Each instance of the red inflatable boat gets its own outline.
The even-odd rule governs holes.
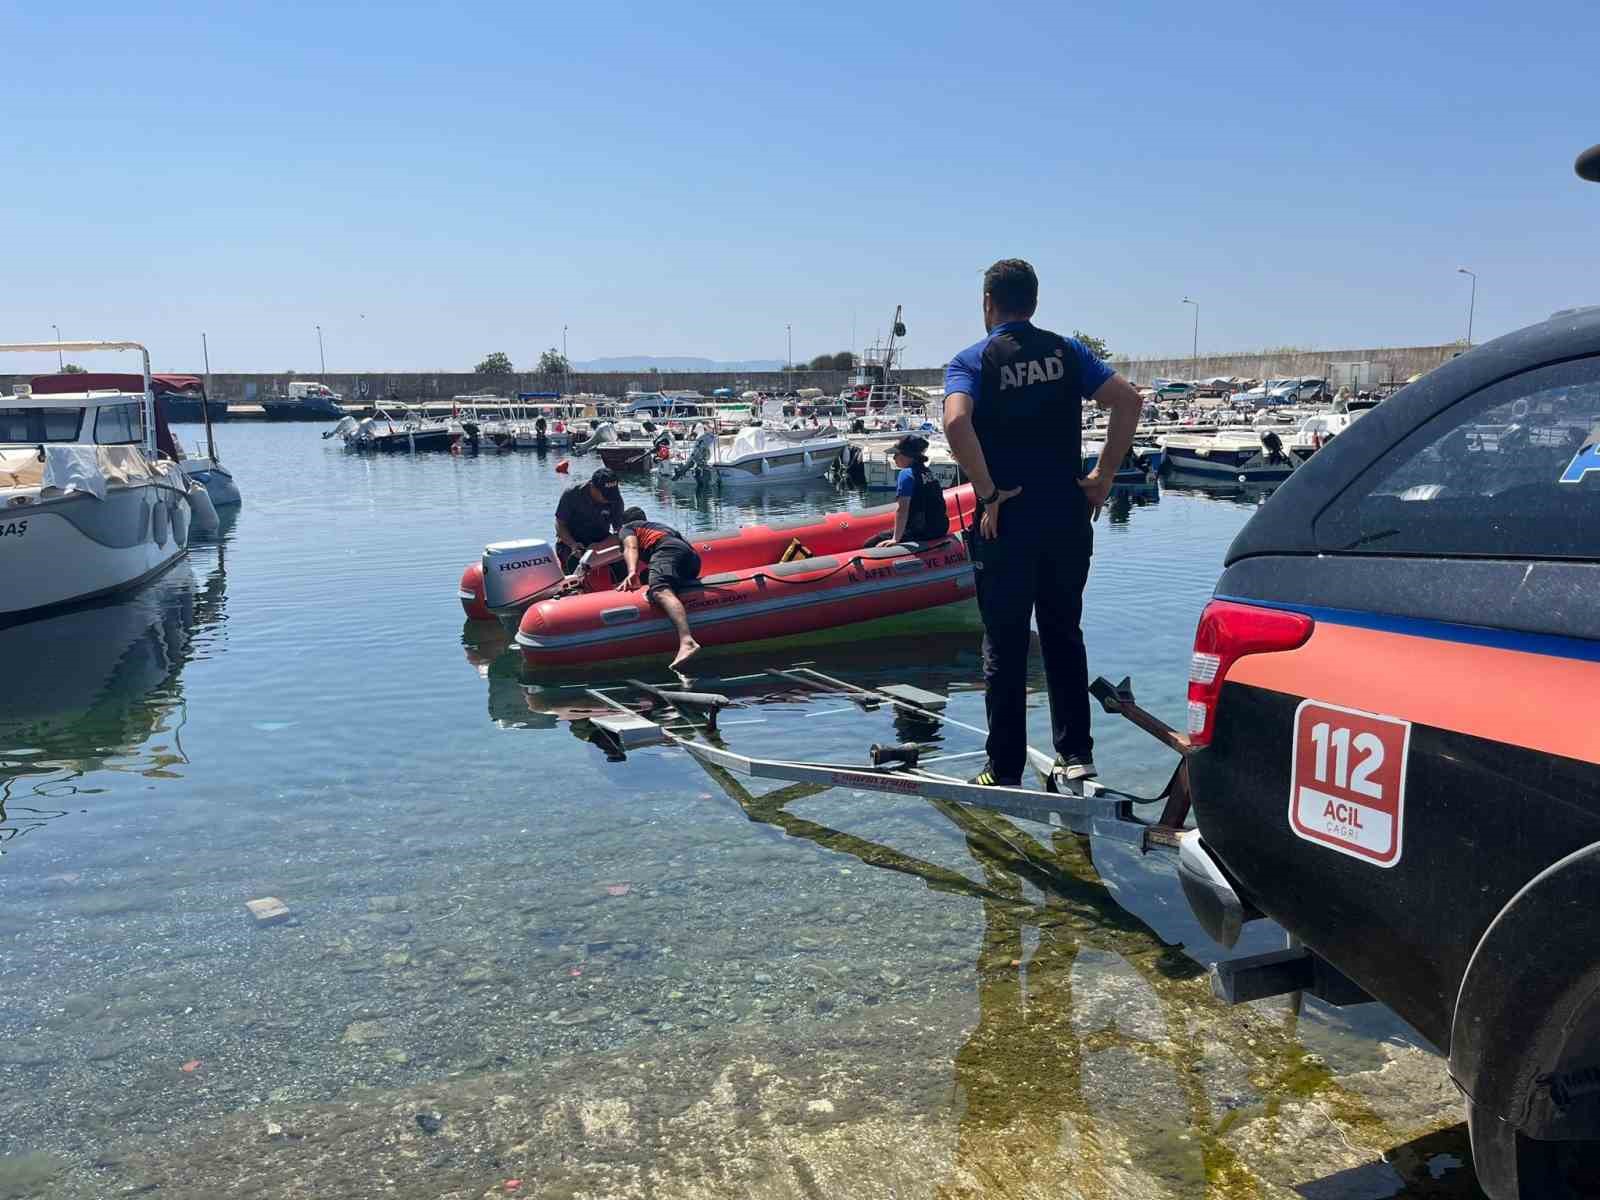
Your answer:
[[[894,505],[832,514],[814,521],[776,526],[755,525],[690,539],[702,561],[701,585],[681,592],[697,641],[708,647],[786,637],[908,613],[970,598],[974,593],[973,571],[960,530],[977,521],[972,488],[968,485],[945,492],[953,536],[932,543],[864,548],[866,542],[893,528]],[[615,592],[607,565],[619,552],[600,551],[576,592],[559,593],[562,576],[549,543],[531,540],[487,546],[482,562],[466,568],[458,593],[468,618],[516,622],[516,641],[529,665],[562,666],[668,653],[677,645],[669,623],[643,592]],[[797,542],[810,557],[780,562]],[[486,566],[492,582],[487,600],[483,591]]]

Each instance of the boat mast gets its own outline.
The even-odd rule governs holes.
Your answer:
[[[206,334],[202,331],[202,340],[204,364],[204,375],[201,392],[201,407],[206,436],[208,457],[214,466],[218,461],[216,453],[211,419],[209,413],[209,358]]]

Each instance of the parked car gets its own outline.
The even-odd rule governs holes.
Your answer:
[[[1236,537],[1196,635],[1188,696],[1196,829],[1182,838],[1179,872],[1194,911],[1218,940],[1231,945],[1243,922],[1264,915],[1282,924],[1305,948],[1218,964],[1216,988],[1237,1002],[1303,988],[1337,1003],[1382,1000],[1449,1056],[1449,1072],[1464,1094],[1478,1179],[1493,1200],[1600,1196],[1600,307],[1564,313],[1447,362],[1365,414],[1293,474]]]

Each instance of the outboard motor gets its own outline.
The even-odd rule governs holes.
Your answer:
[[[1260,433],[1260,441],[1267,454],[1269,462],[1279,462],[1284,460],[1283,445],[1280,435],[1270,430]]]
[[[325,440],[335,436],[339,436],[347,439],[358,429],[358,422],[354,417],[347,415],[339,420],[331,430],[323,432],[321,436]]]
[[[491,611],[525,605],[539,595],[562,583],[564,574],[558,560],[555,547],[543,539],[524,539],[490,544],[485,547],[482,559],[485,604]]]

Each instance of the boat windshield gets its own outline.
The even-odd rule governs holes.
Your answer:
[[[43,407],[15,408],[0,407],[0,443],[72,442],[77,440],[84,413],[84,408]]]

